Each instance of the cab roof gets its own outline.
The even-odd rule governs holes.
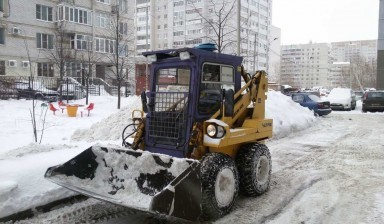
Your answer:
[[[239,56],[220,53],[215,52],[201,49],[193,48],[182,48],[178,49],[171,49],[161,50],[155,51],[143,52],[143,54],[146,58],[148,55],[152,55],[156,54],[157,60],[161,60],[171,58],[177,58],[180,56],[180,52],[189,52],[192,59],[193,57],[198,58],[203,57],[207,59],[214,59],[225,60],[238,61],[239,65],[242,62],[243,58]]]

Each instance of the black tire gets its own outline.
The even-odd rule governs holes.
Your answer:
[[[230,212],[238,194],[239,186],[238,172],[235,164],[233,160],[230,156],[220,153],[210,153],[205,156],[202,159],[200,171],[202,188],[202,208],[203,218],[206,220],[210,220],[219,218]]]
[[[250,196],[257,196],[262,194],[268,190],[270,182],[272,166],[270,152],[266,145],[262,144],[254,143],[250,143],[242,146],[236,158],[236,163],[239,171],[240,183],[240,192],[245,195]]]

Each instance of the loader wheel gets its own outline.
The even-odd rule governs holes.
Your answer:
[[[233,205],[238,194],[239,187],[238,172],[233,159],[227,155],[220,153],[210,153],[202,158],[200,173],[201,174],[202,194],[202,208],[203,218],[206,220],[215,219],[219,218],[228,213],[229,213]]]
[[[253,143],[244,145],[240,150],[236,158],[236,162],[239,172],[240,186],[240,190],[244,195],[251,196],[257,196],[262,194],[268,190],[271,177],[272,164],[271,163],[271,157],[268,148],[263,144]]]

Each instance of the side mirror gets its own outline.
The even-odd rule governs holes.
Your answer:
[[[227,90],[223,90],[224,97],[224,116],[227,117],[233,117],[234,113],[234,91],[231,89]]]
[[[146,113],[148,112],[147,99],[147,97],[145,91],[142,91],[141,96],[142,106],[142,110]]]

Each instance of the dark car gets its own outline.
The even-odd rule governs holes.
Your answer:
[[[57,92],[60,93],[60,88],[61,86],[61,92],[62,100],[75,100],[84,98],[86,96],[86,92],[83,86],[78,82],[74,79],[70,77],[65,77],[60,87],[58,87]]]
[[[5,99],[16,98],[18,92],[14,89],[12,87],[12,83],[8,81],[0,80],[0,99]]]
[[[48,89],[40,82],[38,81],[17,81],[14,83],[14,87],[17,91],[17,98],[19,99],[21,98],[32,99],[32,98],[50,102],[57,101],[58,94],[57,91]]]
[[[362,112],[373,111],[384,111],[384,91],[368,91],[370,92],[366,92],[362,100]]]
[[[303,92],[299,92],[301,93],[293,93],[291,96],[293,101],[300,104],[301,106],[306,107],[315,112],[314,113],[314,114],[319,116],[323,116],[327,115],[332,112],[329,101],[324,101],[319,97],[316,95],[309,93]]]

